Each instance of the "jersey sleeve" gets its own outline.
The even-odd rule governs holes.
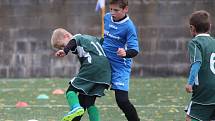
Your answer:
[[[128,29],[127,42],[127,49],[133,49],[137,51],[138,53],[139,51],[138,39],[136,30],[134,26],[130,26]]]
[[[101,46],[103,44],[104,40],[104,38],[102,37],[95,37],[95,39]]]
[[[200,48],[196,42],[192,41],[188,43],[188,47],[189,57],[191,64],[192,64],[198,61],[201,63],[202,61],[202,57],[201,53]]]
[[[77,47],[76,42],[76,40],[75,39],[71,39],[68,44],[64,47],[64,51],[66,54],[67,55],[69,51],[72,51],[73,54],[77,54],[76,47]]]
[[[97,39],[100,44],[102,45],[104,41],[104,38],[99,38]]]
[[[198,73],[200,69],[201,65],[201,63],[200,62],[196,62],[192,64],[191,67],[190,72],[187,83],[188,84],[193,86],[195,82],[195,81],[198,77]],[[199,83],[195,84],[198,85],[198,84]]]

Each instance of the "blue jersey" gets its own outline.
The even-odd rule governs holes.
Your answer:
[[[128,16],[124,19],[118,22],[114,22],[112,18],[110,13],[107,13],[104,18],[104,37],[103,48],[111,64],[112,70],[112,88],[115,89],[123,90],[128,91],[129,87],[129,81],[131,69],[132,59],[130,58],[123,58],[118,56],[117,53],[118,48],[124,48],[125,50],[132,49],[133,49],[139,52],[138,39],[136,29],[133,23]]]

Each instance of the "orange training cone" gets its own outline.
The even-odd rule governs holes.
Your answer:
[[[28,107],[29,106],[27,102],[22,102],[20,101],[16,103],[16,108]]]
[[[61,89],[57,89],[53,91],[52,94],[57,95],[65,94],[63,93],[65,92]]]

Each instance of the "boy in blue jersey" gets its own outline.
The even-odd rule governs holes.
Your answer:
[[[185,88],[188,93],[192,93],[192,97],[189,105],[188,106],[186,110],[186,121],[210,121],[215,120],[215,86],[215,39],[210,36],[209,33],[211,26],[210,14],[206,11],[202,10],[201,11],[197,11],[193,13],[192,14],[189,21],[190,25],[190,32],[193,37],[193,38],[188,44],[188,50],[190,58],[191,64],[189,77],[186,86],[185,84]]]
[[[112,72],[112,79],[111,81],[112,85],[111,89],[115,91],[115,95],[116,101],[119,107],[124,113],[128,121],[140,121],[140,120],[136,111],[135,107],[134,107],[129,100],[128,96],[129,86],[129,82],[131,70],[132,58],[136,56],[137,55],[139,51],[137,34],[135,26],[127,14],[128,10],[128,0],[110,0],[109,5],[110,13],[107,13],[104,18],[104,37],[103,48],[108,58],[111,65]]]
[[[104,90],[109,88],[111,79],[111,70],[109,62],[103,50],[101,45],[102,39],[93,36],[87,35],[76,34],[74,36],[64,29],[60,28],[54,30],[51,41],[53,47],[59,49],[55,54],[55,55],[59,57],[63,57],[67,55],[69,51],[70,51],[77,56],[79,61],[81,65],[78,73],[70,82],[69,87],[66,93],[66,98],[70,107],[70,111],[65,115],[61,121],[80,121],[85,109],[88,112],[90,121],[100,121],[99,112],[95,104],[96,98],[99,97],[104,96]]]

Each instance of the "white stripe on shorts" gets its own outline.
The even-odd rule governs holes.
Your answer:
[[[191,101],[187,108],[187,115],[190,115],[191,105],[192,105],[192,101]]]

